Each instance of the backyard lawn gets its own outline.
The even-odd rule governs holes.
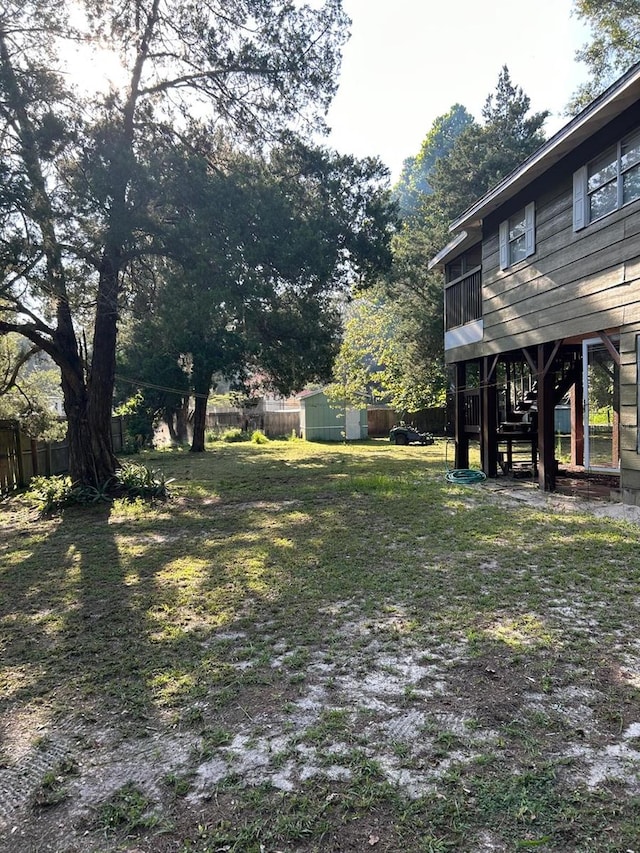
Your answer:
[[[503,481],[463,487],[445,482],[445,447],[397,447],[380,440],[350,446],[284,441],[265,444],[213,444],[205,455],[157,451],[141,459],[174,479],[170,502],[153,506],[118,501],[42,519],[18,497],[0,503],[0,850],[4,853],[121,851],[190,853],[401,852],[521,850],[640,853],[640,522],[600,517],[580,500],[545,496],[529,485],[506,489]]]

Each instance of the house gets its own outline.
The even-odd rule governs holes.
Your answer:
[[[368,435],[366,401],[359,408],[348,404],[330,401],[322,389],[304,392],[300,395],[300,431],[301,437],[307,440],[344,441],[367,439]]]
[[[639,365],[640,361],[640,67],[638,63],[504,179],[459,216],[450,226],[452,239],[428,265],[445,273],[445,357],[454,374],[456,466],[467,467],[470,439],[480,440],[482,468],[490,478],[513,468],[517,450],[524,451],[542,490],[554,490],[558,471],[554,423],[556,406],[565,399],[570,407],[571,465],[618,476],[623,501],[640,505]]]

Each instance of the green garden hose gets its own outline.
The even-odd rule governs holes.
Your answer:
[[[445,461],[446,473],[445,477],[448,482],[461,485],[478,483],[486,480],[486,475],[483,471],[474,469],[449,469],[448,464],[448,449],[449,441],[447,441],[445,447]]]
[[[446,480],[451,483],[460,484],[472,484],[484,481],[487,477],[483,471],[472,469],[453,469],[446,472]]]

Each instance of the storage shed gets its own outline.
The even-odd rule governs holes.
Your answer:
[[[365,402],[360,409],[344,403],[334,402],[329,400],[323,390],[305,392],[300,395],[300,425],[301,437],[307,440],[342,441],[362,440],[368,438],[367,409]]]

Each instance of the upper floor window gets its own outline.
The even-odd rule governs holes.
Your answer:
[[[620,208],[629,202],[640,198],[640,132],[635,132],[574,173],[574,230],[579,230],[588,224]]]
[[[500,258],[500,268],[505,269],[533,254],[535,250],[535,204],[532,202],[501,223],[499,230]]]

